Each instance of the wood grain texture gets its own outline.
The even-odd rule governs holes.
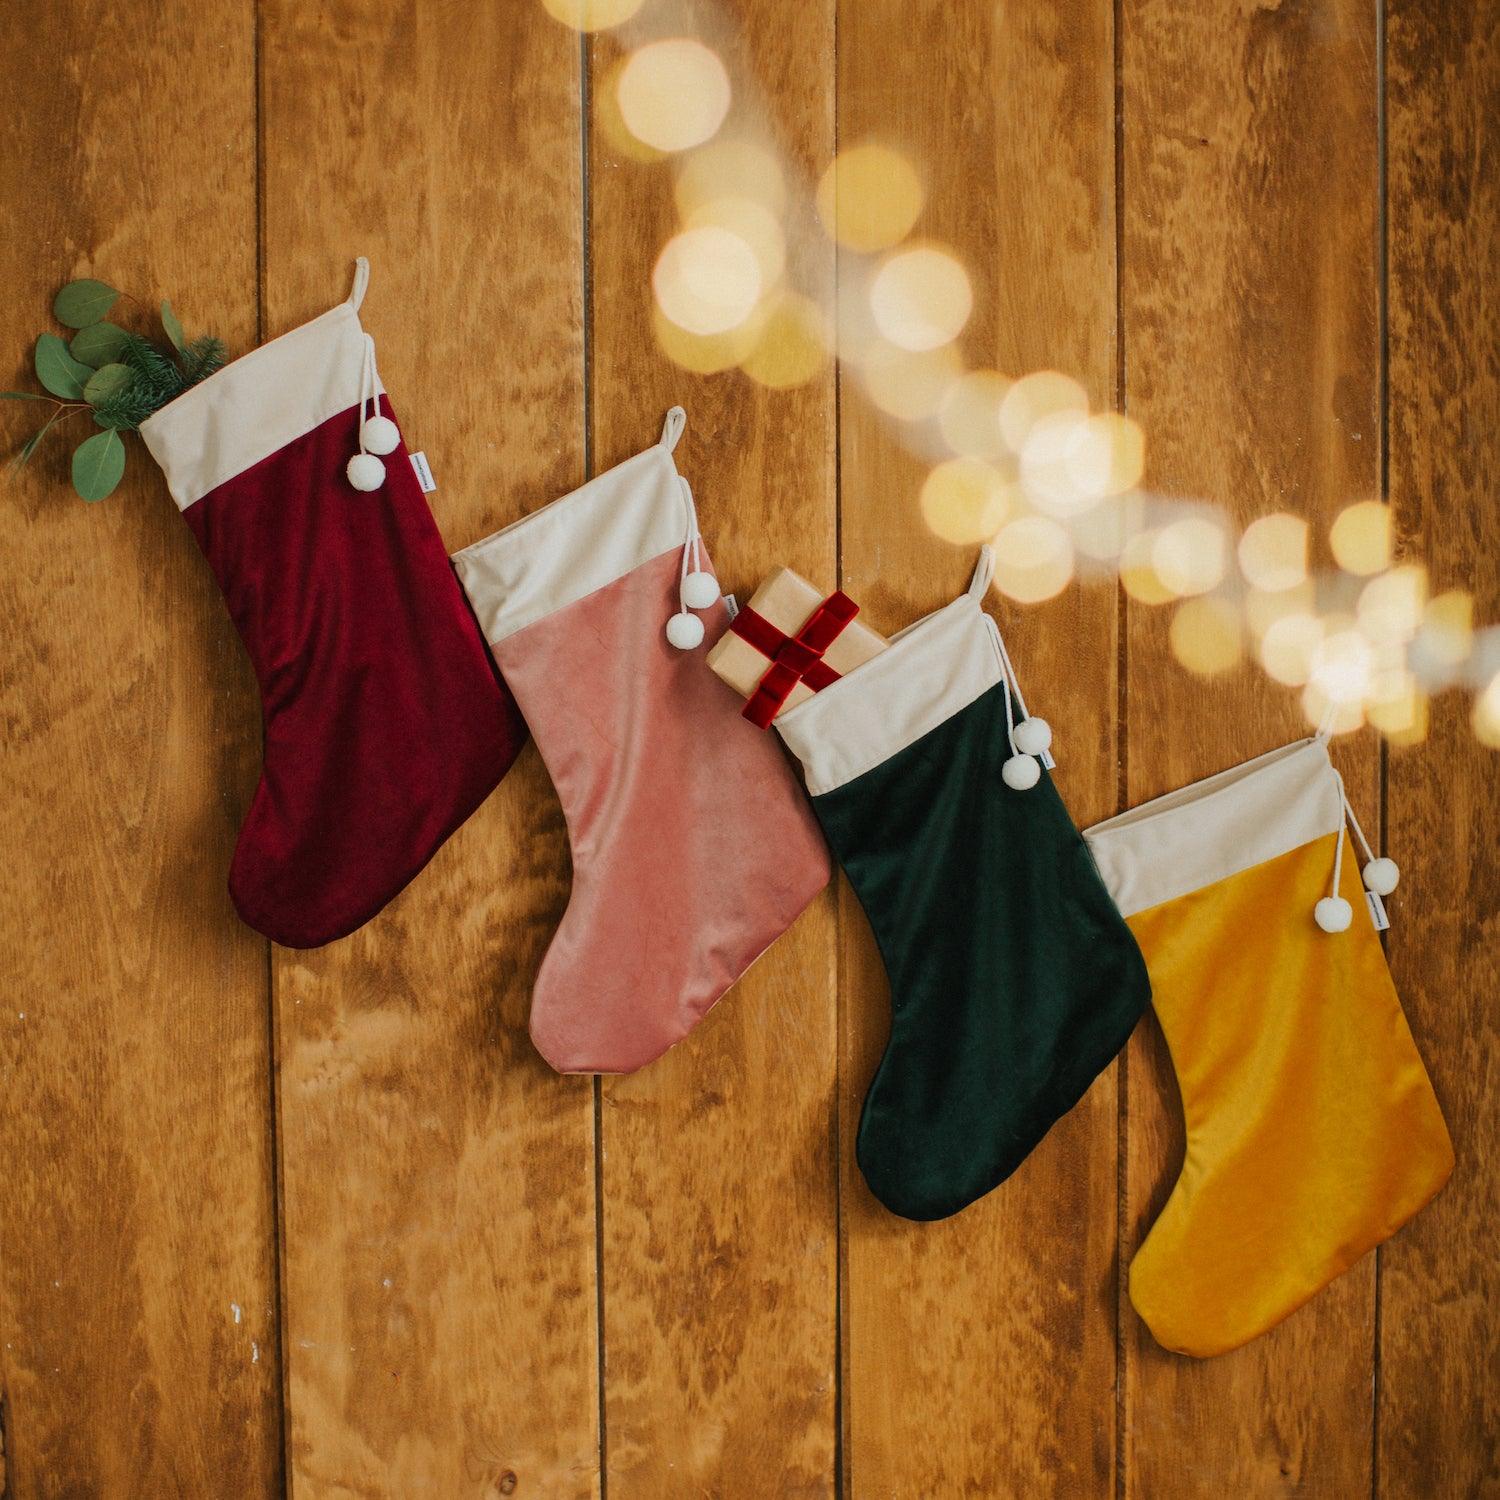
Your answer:
[[[0,1287],[8,1497],[280,1493],[280,1451],[265,944],[235,921],[224,885],[239,815],[254,784],[258,735],[252,684],[213,580],[141,443],[129,439],[128,480],[103,504],[83,505],[69,487],[69,454],[91,428],[75,414],[3,492],[9,542],[0,606],[5,623],[3,844],[7,871],[0,922],[7,1002],[0,1016],[0,1154],[4,1160]],[[60,283],[92,273],[151,301],[168,293],[192,331],[214,330],[240,350],[255,337],[252,6],[128,3],[99,10],[30,2],[6,6],[0,36],[8,132],[0,172],[10,231],[3,239],[5,385],[33,388],[29,352]],[[38,426],[39,407],[7,402],[3,416],[7,452]]]
[[[845,885],[842,904],[843,999],[841,1091],[848,1495],[1111,1495],[1114,1475],[1116,1090],[1111,1068],[1010,1181],[951,1221],[921,1226],[896,1219],[877,1204],[862,1181],[852,1154],[863,1097],[889,1031],[889,994],[863,913]],[[845,147],[873,138],[910,153],[927,177],[928,205],[914,232],[949,245],[970,269],[977,304],[962,343],[968,363],[1016,375],[1052,367],[1084,382],[1095,407],[1110,407],[1114,380],[1113,52],[1109,10],[1088,4],[891,3],[849,0],[840,7],[839,140]],[[841,422],[842,585],[886,634],[947,601],[965,586],[976,553],[938,540],[926,528],[917,501],[927,465],[919,455],[922,434],[899,428],[864,400],[856,379],[846,374]],[[1055,726],[1059,788],[1081,824],[1109,814],[1114,798],[1116,603],[1112,586],[1076,584],[1043,605],[1024,607],[990,596],[1032,708]],[[863,296],[864,265],[847,260],[840,278],[844,302]]]
[[[598,1487],[592,1102],[587,1081],[558,1079],[538,1059],[525,1033],[531,978],[561,909],[566,852],[557,804],[530,750],[493,796],[385,913],[354,937],[317,953],[276,952],[291,1487],[298,1500],[353,1496],[589,1496]],[[536,6],[370,8],[269,3],[262,19],[266,329],[277,334],[343,297],[353,255],[369,254],[374,272],[363,313],[405,430],[435,470],[434,513],[451,549],[470,543],[582,479],[581,218],[578,46]]]
[[[1239,526],[1279,508],[1304,516],[1319,537],[1342,505],[1378,492],[1378,189],[1374,13],[1358,3],[1217,6],[1190,12],[1161,0],[1126,0],[1122,13],[1123,123],[1122,329],[1128,410],[1148,431],[1146,484],[1162,495],[1210,500]],[[1200,1363],[1161,1351],[1125,1300],[1121,1315],[1127,1357],[1124,1450],[1126,1494],[1361,1495],[1370,1489],[1375,1258],[1369,1256],[1276,1330],[1236,1352]],[[1180,669],[1167,646],[1168,611],[1132,604],[1128,611],[1128,799],[1135,803],[1241,761],[1307,732],[1295,696],[1248,666],[1205,682]],[[1149,1023],[1128,1053],[1127,1262],[1164,1203],[1182,1160],[1181,1106],[1159,1031]],[[1334,750],[1356,809],[1370,818],[1378,806],[1378,742],[1369,732]]]
[[[603,1080],[601,1115],[606,1455],[610,1500],[670,1496],[811,1497],[835,1492],[837,1217],[832,1137],[835,1061],[833,897],[824,892],[683,1042],[638,1075]],[[766,391],[736,371],[694,377],[671,362],[652,337],[651,271],[660,248],[675,228],[671,166],[628,160],[598,130],[591,135],[590,204],[594,467],[599,472],[655,441],[666,407],[683,404],[688,418],[676,461],[694,488],[703,535],[724,587],[744,599],[773,567],[787,565],[832,587],[835,568],[834,399],[831,369],[791,391]],[[793,178],[814,175],[832,154],[832,8],[824,3],[800,7],[795,28],[767,6],[660,1],[643,13],[641,26],[597,40],[591,50],[596,109],[621,49],[659,35],[699,35],[726,58],[736,89],[725,137],[768,128]],[[793,273],[804,290],[827,296],[832,253],[807,233],[806,211],[789,228]]]
[[[1387,848],[1402,868],[1402,893],[1388,943],[1393,973],[1449,1123],[1458,1159],[1454,1176],[1436,1202],[1381,1252],[1377,1494],[1392,1497],[1500,1494],[1500,1331],[1496,1318],[1500,1287],[1491,1241],[1500,1210],[1495,1163],[1500,1147],[1500,1039],[1497,1034],[1500,780],[1495,751],[1478,746],[1469,730],[1467,701],[1450,694],[1436,702],[1426,743],[1390,755]],[[1395,3],[1387,26],[1388,256],[1389,272],[1388,483],[1401,554],[1427,562],[1433,592],[1460,586],[1473,594],[1480,622],[1500,620],[1495,476],[1500,464],[1500,14],[1492,4]]]

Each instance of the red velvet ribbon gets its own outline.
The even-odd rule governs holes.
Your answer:
[[[840,590],[823,600],[795,636],[789,636],[749,606],[742,608],[729,628],[772,662],[742,711],[743,716],[762,729],[768,728],[799,681],[815,692],[823,690],[841,676],[822,659],[824,653],[858,612],[858,605]]]

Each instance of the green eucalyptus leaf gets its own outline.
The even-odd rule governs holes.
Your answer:
[[[72,463],[72,481],[76,492],[86,501],[95,502],[106,498],[115,488],[123,475],[126,457],[124,444],[117,431],[105,430],[88,437],[74,452]]]
[[[38,337],[35,349],[35,372],[41,384],[54,395],[64,399],[77,400],[82,397],[85,383],[93,373],[91,369],[73,358],[61,338],[53,334],[43,334]]]
[[[0,393],[0,399],[12,400],[45,401],[49,398],[28,392],[5,391]]]
[[[92,406],[97,406],[102,401],[114,395],[132,383],[135,377],[133,371],[122,363],[109,363],[96,370],[86,383],[84,389],[84,399]]]
[[[161,319],[163,328],[174,347],[180,351],[184,349],[186,344],[185,334],[180,323],[172,308],[169,300],[163,299],[161,306]]]
[[[54,412],[37,432],[29,439],[12,459],[10,465],[13,470],[19,470],[28,462],[36,450],[42,439],[61,414],[59,410]]]
[[[113,288],[95,279],[80,279],[68,283],[57,293],[53,306],[54,316],[65,326],[77,329],[82,329],[105,318],[120,294]]]
[[[96,369],[117,360],[128,338],[127,331],[108,321],[100,321],[82,329],[74,335],[69,346],[71,355],[82,363]]]

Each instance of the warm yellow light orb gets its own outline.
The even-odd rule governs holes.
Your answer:
[[[1121,494],[1138,486],[1144,471],[1145,437],[1138,423],[1119,413],[1106,412],[1092,415],[1076,423],[1066,457],[1068,476],[1072,488],[1080,495],[1095,499]]]
[[[673,197],[685,222],[703,204],[727,197],[749,199],[760,204],[779,219],[785,212],[788,191],[781,165],[773,151],[751,140],[720,138],[679,157]]]
[[[1067,586],[1072,577],[1074,562],[1072,545],[1067,533],[1057,522],[1045,517],[1031,516],[1010,522],[994,537],[995,585],[1007,596],[1021,603],[1036,603],[1055,596]]]
[[[1012,507],[1011,488],[995,467],[976,459],[958,458],[936,465],[922,486],[920,504],[924,520],[937,537],[957,545],[971,546],[993,538]]]
[[[581,32],[592,33],[619,25],[633,17],[640,9],[645,0],[542,0],[544,9],[556,19]]]
[[[871,281],[869,295],[871,311],[880,334],[892,344],[914,352],[930,350],[951,342],[963,330],[972,309],[972,292],[967,272],[949,252],[934,246],[922,246],[898,252],[886,260]]]
[[[1366,637],[1375,642],[1405,642],[1414,636],[1422,623],[1427,589],[1426,569],[1420,565],[1405,565],[1371,578],[1361,591],[1356,610],[1359,626]]]
[[[711,49],[691,38],[671,38],[644,44],[627,58],[615,84],[619,113],[629,131],[639,140],[658,151],[671,153],[690,149],[712,138],[723,123],[731,103],[731,85],[723,62]]]
[[[1474,731],[1481,744],[1491,748],[1500,749],[1500,673],[1497,673],[1476,697],[1471,720]]]
[[[1330,531],[1330,543],[1336,562],[1347,572],[1361,576],[1373,575],[1389,565],[1391,554],[1391,529],[1389,508],[1382,503],[1371,500],[1356,503],[1344,509],[1335,520]]]
[[[1185,596],[1203,594],[1215,588],[1223,579],[1226,569],[1226,538],[1222,527],[1204,517],[1188,516],[1169,524],[1160,531],[1152,548],[1152,563],[1162,583],[1176,595]]]
[[[828,331],[820,309],[810,299],[795,293],[783,292],[766,311],[759,339],[741,362],[744,372],[761,385],[773,389],[786,389],[808,383],[826,366],[829,353]]]
[[[899,348],[881,340],[864,350],[862,366],[865,385],[872,402],[888,415],[907,421],[923,421],[938,411],[949,389],[962,373],[962,365],[957,352],[951,344],[918,353]]]
[[[915,167],[904,154],[879,144],[867,143],[850,147],[838,155],[823,174],[816,191],[816,209],[827,232],[846,248],[863,253],[873,253],[895,246],[909,234],[924,204],[922,183]]]
[[[1304,519],[1287,513],[1275,513],[1258,518],[1247,527],[1238,544],[1238,556],[1241,570],[1252,587],[1267,593],[1277,593],[1294,588],[1307,578],[1308,525]]]
[[[738,366],[754,349],[762,331],[760,317],[753,315],[737,326],[722,333],[705,335],[691,333],[666,317],[658,306],[652,306],[653,329],[659,346],[674,363],[692,373],[704,375],[718,373]]]
[[[968,373],[953,382],[944,394],[938,414],[940,428],[946,442],[957,454],[979,458],[997,458],[1004,449],[999,423],[999,409],[1008,385],[1004,377],[992,370],[976,370]]]
[[[726,229],[750,246],[758,261],[762,287],[771,287],[780,279],[785,265],[786,245],[782,222],[765,205],[752,199],[734,196],[726,196],[701,202],[683,217],[686,228],[710,226]]]
[[[1327,635],[1312,651],[1308,681],[1332,704],[1360,703],[1370,690],[1376,659],[1369,642],[1362,633],[1354,629],[1342,629]]]
[[[1088,412],[1088,395],[1079,381],[1055,371],[1045,370],[1026,374],[1011,384],[1002,403],[1000,415],[1002,435],[1012,451],[1018,454],[1022,452],[1034,425],[1044,418],[1061,413],[1071,413],[1083,418]]]
[[[1322,623],[1312,613],[1296,612],[1283,615],[1271,622],[1263,634],[1259,649],[1260,660],[1265,670],[1274,680],[1290,686],[1301,686],[1307,682],[1312,669],[1313,656],[1323,639]]]
[[[1075,480],[1077,453],[1087,441],[1088,420],[1071,411],[1060,411],[1043,415],[1032,424],[1020,453],[1020,472],[1028,496],[1037,509],[1049,514],[1062,517],[1073,515],[1089,508],[1100,496],[1080,489]]]
[[[1222,599],[1200,597],[1186,600],[1175,609],[1169,632],[1169,642],[1174,655],[1184,668],[1198,676],[1213,676],[1228,671],[1238,664],[1242,653],[1242,630],[1239,614],[1234,607]]]
[[[717,226],[708,225],[684,230],[666,244],[653,272],[653,287],[659,308],[670,320],[690,333],[705,335],[724,333],[742,323],[752,314],[763,287],[759,263],[753,250],[740,236]]]
[[[1153,562],[1154,549],[1158,534],[1154,531],[1137,531],[1127,537],[1121,554],[1119,567],[1122,586],[1129,597],[1140,603],[1154,606],[1171,602],[1177,595],[1159,576]]]

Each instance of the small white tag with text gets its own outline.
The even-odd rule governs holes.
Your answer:
[[[419,451],[409,454],[411,463],[423,493],[431,493],[437,488],[424,452]]]
[[[723,601],[730,620],[734,620],[739,612],[739,607],[736,598],[733,594],[724,594]]]
[[[1389,917],[1380,894],[1375,891],[1367,889],[1365,893],[1370,912],[1372,922],[1376,931],[1383,931],[1389,929],[1390,925]]]

